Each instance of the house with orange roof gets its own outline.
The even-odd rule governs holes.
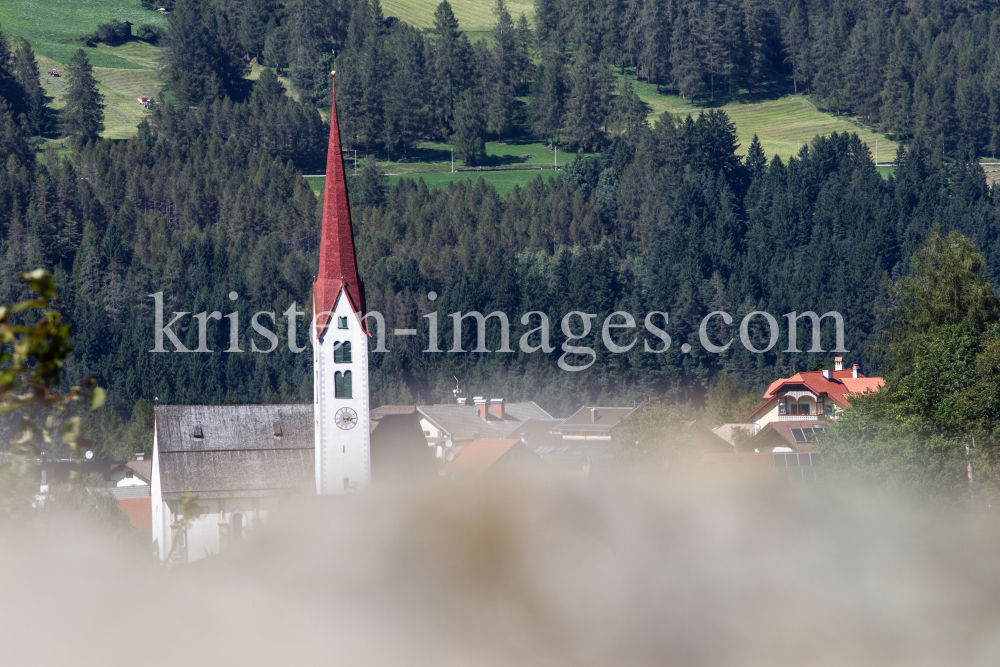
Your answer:
[[[443,467],[447,475],[460,478],[476,478],[487,474],[492,475],[514,474],[541,469],[545,466],[540,457],[534,452],[519,438],[481,438],[462,449],[455,458]]]
[[[810,372],[800,372],[772,383],[764,394],[764,401],[747,419],[754,423],[755,435],[746,445],[751,451],[804,452],[815,452],[817,439],[822,433],[828,420],[834,420],[840,410],[850,406],[850,396],[879,391],[885,381],[880,377],[868,377],[862,374],[857,364],[853,364],[851,369],[845,370],[842,357],[835,357],[834,369]]]

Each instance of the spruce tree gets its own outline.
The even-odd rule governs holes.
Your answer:
[[[565,86],[562,56],[557,50],[551,48],[546,51],[541,64],[537,68],[531,107],[534,133],[538,136],[554,141],[562,124],[565,98]]]
[[[609,95],[607,89],[606,67],[595,62],[589,46],[584,45],[578,50],[572,71],[572,88],[567,98],[563,129],[571,148],[578,146],[588,150],[596,150],[604,138],[601,128],[605,123]]]
[[[44,128],[46,112],[44,92],[39,81],[37,61],[30,45],[26,40],[20,39],[14,52],[14,74],[24,94],[25,111],[29,126],[33,134],[37,135],[41,134]]]
[[[82,49],[78,49],[71,59],[68,65],[69,91],[66,97],[67,103],[62,112],[63,132],[88,140],[96,139],[104,129],[103,119],[104,113],[103,109],[104,97],[98,90],[97,81],[93,75],[93,68]]]
[[[754,134],[745,159],[745,164],[750,173],[751,178],[755,179],[759,177],[766,171],[767,159],[759,141],[757,134]]]
[[[471,90],[467,90],[462,95],[455,110],[454,127],[454,132],[451,139],[455,152],[455,158],[464,160],[466,165],[473,166],[479,164],[485,157],[485,147],[483,139],[483,123],[477,102]]]
[[[170,25],[164,41],[163,72],[167,88],[181,103],[194,106],[206,99],[210,101],[226,96],[238,96],[242,89],[243,77],[248,66],[238,54],[226,49],[220,40],[221,30],[215,14],[210,6],[193,0],[179,0],[168,18]]]

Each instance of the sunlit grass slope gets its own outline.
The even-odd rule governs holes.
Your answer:
[[[77,38],[94,32],[98,24],[115,20],[132,22],[134,31],[143,23],[165,28],[167,21],[164,16],[141,7],[138,0],[74,0],[70,3],[63,0],[3,0],[0,4],[0,24],[6,37],[22,37],[28,40],[37,54],[63,64],[67,62],[76,50],[82,47],[82,42],[64,42],[59,40]],[[117,49],[83,47],[94,67],[134,69],[152,66],[127,55],[120,49],[128,49],[128,45]]]
[[[99,83],[98,88],[105,98],[104,120],[105,130],[102,136],[106,138],[128,138],[136,133],[135,127],[149,112],[138,104],[137,98],[141,95],[154,97],[163,85],[154,69],[125,69],[94,67],[94,75]],[[50,107],[60,110],[66,103],[65,96],[68,91],[68,78],[64,76],[56,78],[43,76],[42,85],[47,95],[51,98]],[[43,57],[38,57],[39,68],[44,72],[54,67],[65,74],[65,69],[56,62]]]
[[[882,163],[894,160],[898,144],[850,119],[822,112],[805,96],[788,95],[783,97],[755,102],[733,101],[717,107],[725,111],[736,126],[740,144],[738,154],[745,154],[754,134],[757,134],[767,156],[779,155],[784,159],[797,153],[801,146],[808,143],[817,135],[824,136],[837,132],[857,133],[860,139],[868,145],[874,158],[878,140],[878,161]],[[634,82],[638,96],[651,108],[650,121],[654,121],[664,111],[684,117],[690,114],[696,117],[706,108],[693,105],[675,95],[656,94],[656,85]]]
[[[429,28],[433,26],[433,14],[441,0],[387,0],[382,3],[383,14],[394,16],[415,27]],[[491,29],[496,20],[491,11],[494,3],[489,0],[449,0],[462,30],[479,31]],[[532,0],[508,0],[507,4],[511,15],[516,21],[522,12],[530,21],[534,15],[534,4]]]

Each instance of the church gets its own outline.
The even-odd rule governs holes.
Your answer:
[[[416,414],[372,414],[369,408],[368,337],[364,285],[358,276],[336,105],[335,72],[318,272],[313,286],[312,309],[314,320],[310,332],[314,362],[314,404],[310,405],[204,406],[160,406],[156,408],[150,489],[154,551],[163,562],[191,562],[219,552],[244,537],[249,529],[263,521],[291,494],[340,494],[357,492],[404,477],[410,480],[433,477],[437,470]],[[197,508],[186,508],[193,521],[177,522],[185,513],[180,506],[183,498],[193,498]]]

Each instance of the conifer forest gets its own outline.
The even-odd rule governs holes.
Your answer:
[[[321,172],[326,162],[332,70],[336,70],[338,110],[345,147],[370,157],[349,180],[355,241],[369,309],[385,315],[386,352],[371,352],[372,405],[449,401],[457,380],[464,393],[533,401],[563,417],[582,405],[625,405],[663,399],[697,406],[723,375],[758,396],[777,377],[830,365],[834,329],[823,326],[823,353],[786,352],[785,313],[838,311],[845,320],[847,358],[872,375],[880,369],[888,281],[912,274],[911,258],[932,231],[960,232],[984,253],[986,276],[1000,278],[1000,205],[980,163],[1000,153],[1000,3],[824,0],[536,0],[534,17],[513,16],[503,0],[494,3],[495,28],[488,34],[466,33],[446,0],[436,7],[433,28],[418,29],[385,14],[378,0],[179,0],[168,4],[168,29],[145,36],[161,45],[164,87],[131,139],[103,139],[102,99],[83,50],[66,67],[72,102],[58,111],[47,104],[30,43],[0,37],[0,305],[29,297],[16,273],[44,266],[55,274],[62,311],[74,330],[68,382],[92,375],[108,390],[106,405],[90,419],[123,452],[146,450],[153,403],[306,403],[312,400],[312,356],[289,349],[306,345],[323,203],[302,175]],[[742,146],[725,110],[649,118],[637,81],[710,108],[724,98],[805,95],[820,109],[878,130],[901,144],[888,175],[876,168],[873,149],[850,132],[815,138],[790,159],[766,154],[757,141]],[[424,141],[448,141],[466,166],[483,161],[485,141],[528,136],[566,152],[566,162],[503,194],[481,177],[431,189],[417,177],[386,181],[375,160],[404,160]],[[239,353],[230,353],[230,321],[207,322],[208,353],[153,353],[155,293],[163,293],[164,323],[176,312],[191,313],[173,328],[188,350],[200,347],[196,313],[240,311]],[[601,344],[601,323],[616,310],[630,313],[640,324],[648,312],[666,313],[670,347],[652,336],[620,354]],[[508,314],[512,353],[503,352],[495,319],[487,325],[486,353],[450,354],[453,311]],[[574,343],[594,349],[594,363],[578,373],[559,370],[562,317],[575,310],[598,315],[588,336]],[[754,310],[772,314],[782,327],[779,343],[760,355],[738,344],[739,321]],[[553,352],[522,353],[516,342],[530,327],[520,317],[534,311],[549,315]],[[712,339],[738,338],[724,354],[708,353],[699,342],[699,323],[714,310],[732,314],[732,327],[713,319]],[[261,310],[279,342],[272,353],[268,340],[250,328],[250,317]],[[431,353],[425,315],[437,311],[440,353]],[[755,318],[749,335],[766,348],[765,321]],[[266,67],[257,79],[247,78],[250,56]],[[475,348],[475,331],[466,320],[465,350]],[[413,338],[394,337],[393,328],[418,328]],[[808,332],[801,324],[798,348],[808,349]],[[298,322],[296,341],[288,340],[289,318]]]

